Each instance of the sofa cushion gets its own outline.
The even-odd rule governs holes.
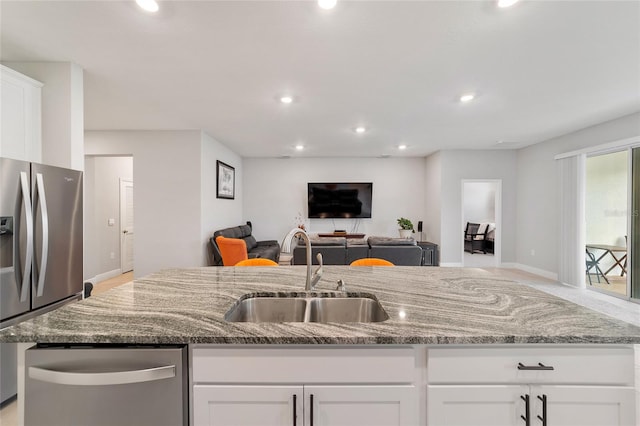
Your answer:
[[[372,246],[369,251],[369,257],[385,259],[391,262],[395,265],[402,266],[420,266],[422,263],[422,248],[418,246],[385,246],[379,245],[377,246]]]
[[[368,238],[368,242],[369,246],[415,246],[417,245],[416,241],[412,238],[405,239],[405,238],[378,237],[372,237],[374,236]]]
[[[251,235],[247,235],[249,236],[246,236],[242,239],[245,241],[247,248],[248,252],[252,250],[258,245],[256,239]]]

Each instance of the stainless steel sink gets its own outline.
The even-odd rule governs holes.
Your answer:
[[[342,297],[320,296],[302,297],[262,296],[241,297],[225,316],[225,321],[236,322],[336,322],[340,323],[355,322],[379,322],[387,320],[389,316],[374,296]]]
[[[269,297],[251,297],[243,300],[228,312],[225,316],[225,321],[238,322],[300,322],[304,321],[306,305],[306,300],[301,298]]]
[[[309,322],[380,322],[389,319],[388,315],[377,300],[366,298],[355,297],[351,298],[314,298],[309,300],[307,304],[307,308],[309,315]]]

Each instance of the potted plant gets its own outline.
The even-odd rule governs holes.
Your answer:
[[[412,223],[409,219],[401,217],[401,218],[397,219],[398,224],[400,227],[399,231],[401,239],[402,238],[410,238],[412,233],[414,232],[413,224]]]

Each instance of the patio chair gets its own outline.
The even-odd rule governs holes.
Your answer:
[[[590,270],[595,269],[595,274],[599,284],[600,282],[600,276],[604,279],[607,284],[610,284],[607,278],[603,273],[599,266],[598,262],[593,254],[586,249],[585,248],[586,254],[586,273],[589,280],[589,284],[593,286],[591,278],[592,272]]]

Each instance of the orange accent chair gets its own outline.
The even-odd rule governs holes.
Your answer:
[[[264,258],[252,258],[250,259],[243,260],[239,262],[234,266],[278,266],[278,263],[270,259]]]
[[[229,238],[222,236],[218,236],[216,239],[216,243],[220,251],[224,266],[234,266],[240,261],[248,259],[247,247],[245,241],[241,239]]]
[[[384,259],[376,258],[361,258],[363,259],[358,259],[351,262],[350,266],[395,266],[393,263]]]

